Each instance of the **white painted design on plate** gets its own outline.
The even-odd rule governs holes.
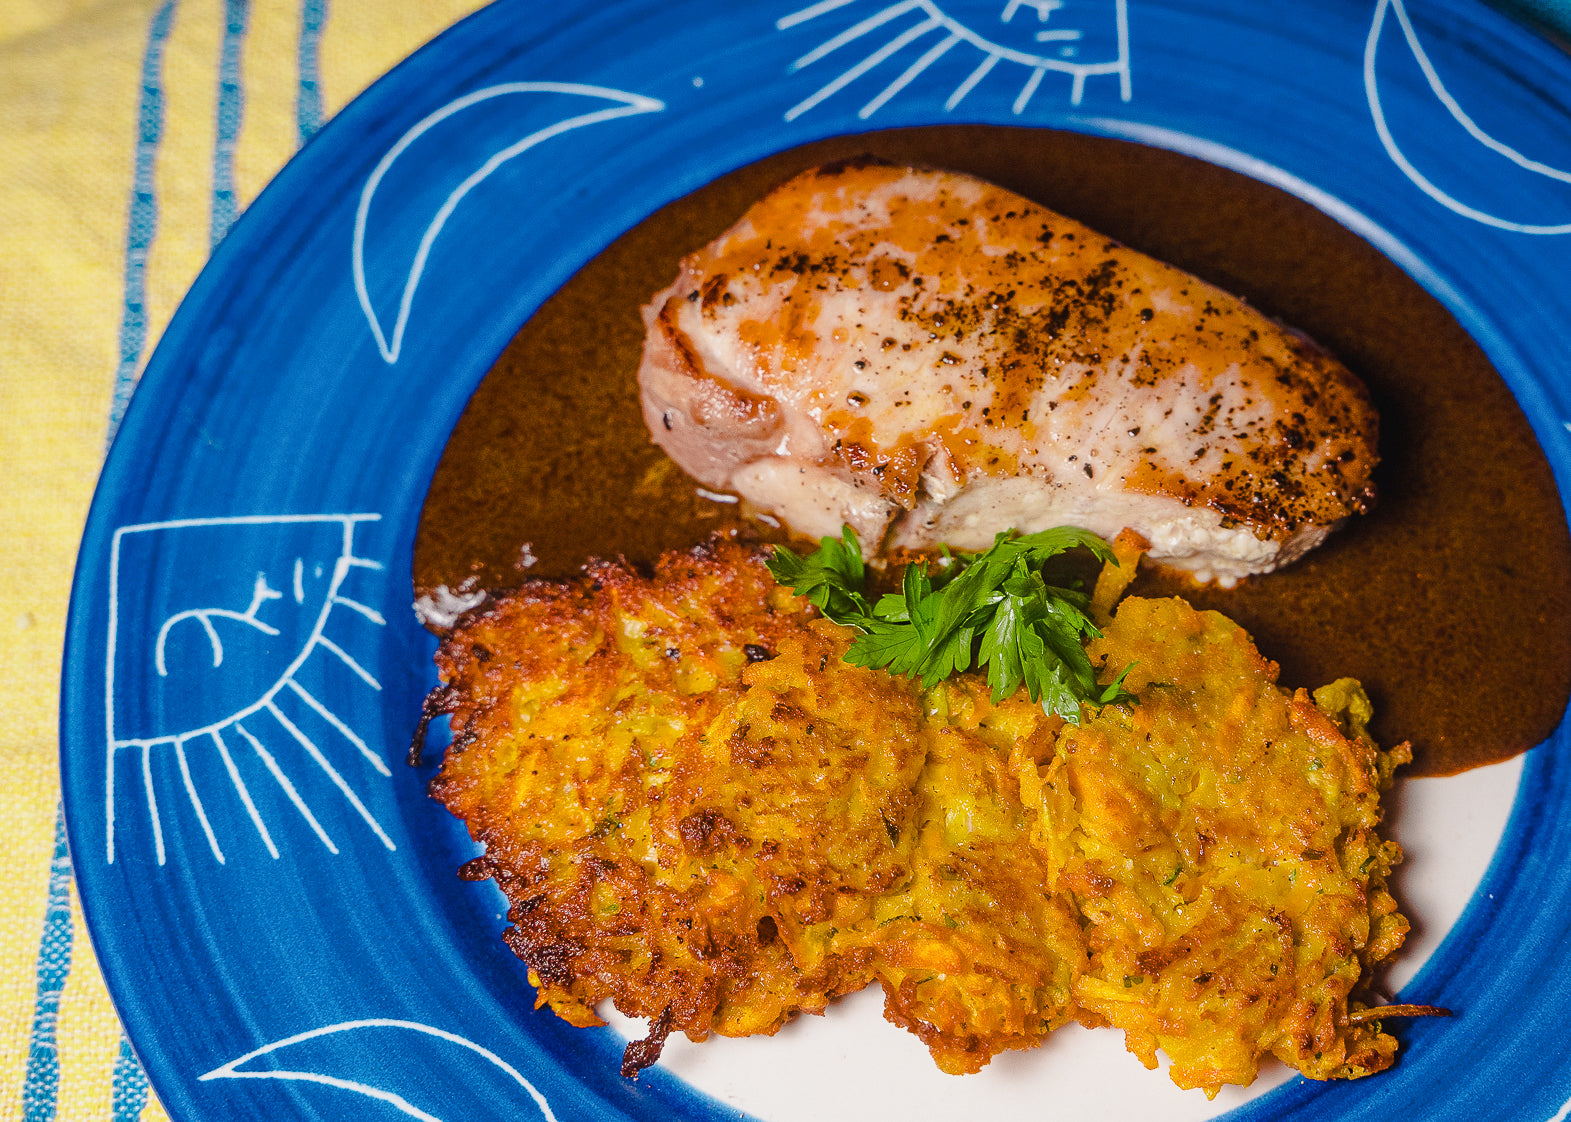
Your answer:
[[[653,98],[598,86],[552,82],[513,82],[487,87],[450,102],[411,127],[381,159],[362,190],[356,214],[352,250],[352,269],[357,296],[384,360],[391,365],[398,360],[415,292],[438,234],[466,195],[505,163],[553,137],[599,123],[664,110],[665,104]],[[376,314],[367,286],[364,253],[368,219],[373,198],[389,169],[414,142],[452,116],[475,105],[506,95],[552,93],[575,95],[614,102],[613,106],[564,118],[532,132],[491,155],[447,196],[424,232],[402,288],[401,297],[390,338]]]
[[[1571,184],[1571,172],[1532,159],[1487,133],[1469,116],[1445,86],[1419,40],[1407,13],[1403,0],[1378,0],[1365,47],[1363,68],[1366,97],[1378,135],[1388,155],[1408,178],[1429,197],[1459,215],[1492,227],[1525,234],[1550,235],[1571,233],[1571,223],[1549,224],[1529,224],[1508,220],[1467,205],[1442,189],[1421,173],[1399,147],[1390,129],[1380,98],[1376,62],[1388,11],[1394,15],[1407,45],[1423,73],[1431,91],[1453,119],[1480,145],[1534,176]]]
[[[262,1056],[272,1056],[294,1045],[339,1034],[374,1029],[398,1029],[432,1037],[468,1050],[490,1062],[512,1079],[529,1097],[545,1122],[556,1122],[556,1118],[547,1100],[527,1078],[493,1052],[461,1036],[417,1022],[388,1019],[366,1019],[334,1024],[294,1035],[254,1050],[200,1076],[199,1081],[247,1079],[313,1083],[351,1092],[386,1103],[407,1116],[426,1122],[442,1122],[441,1117],[418,1107],[397,1092],[322,1072],[284,1069],[242,1070],[243,1066]],[[503,1109],[514,1107],[513,1103],[498,1103],[498,1114],[516,1118],[522,1115]]]
[[[114,533],[109,576],[109,608],[105,687],[106,723],[106,859],[113,864],[116,854],[117,773],[128,754],[140,769],[140,787],[158,865],[167,862],[164,823],[154,771],[155,751],[173,751],[185,796],[213,857],[222,864],[227,858],[192,773],[191,751],[216,754],[240,804],[270,855],[277,859],[280,850],[234,757],[234,749],[247,748],[326,849],[336,854],[339,850],[278,757],[279,744],[301,750],[389,851],[396,847],[341,769],[299,720],[307,712],[384,777],[392,774],[384,761],[344,719],[300,681],[301,670],[316,654],[325,654],[371,691],[381,691],[380,682],[326,630],[330,618],[350,618],[348,644],[361,622],[384,627],[382,613],[345,593],[345,580],[356,571],[381,571],[383,565],[355,553],[356,526],[381,518],[377,513],[187,519],[120,527]],[[164,617],[148,650],[144,631],[124,628],[125,610],[143,611],[152,585],[163,579],[170,598],[181,596],[175,579],[195,576],[158,569],[160,536],[196,530],[238,539],[247,560],[268,549],[284,528],[316,535],[318,550],[307,576],[307,557],[296,555],[274,567],[293,596],[273,588],[265,571],[255,571],[245,610],[221,606],[187,607]],[[224,697],[229,681],[202,674],[225,667],[225,630],[231,644],[260,636],[298,645],[280,650],[251,648],[251,662],[229,667],[237,676],[283,662],[277,676],[255,691],[244,676],[238,679],[245,699]],[[117,704],[117,669],[135,678],[130,688],[155,715],[136,718],[151,723],[133,729]],[[129,579],[122,569],[128,542],[155,551]],[[183,644],[195,647],[171,668],[170,650]],[[175,728],[160,727],[165,709],[176,706]],[[209,719],[181,720],[206,706]],[[149,655],[155,675],[145,672]],[[297,711],[292,719],[281,701]],[[277,625],[294,623],[286,634]]]
[[[250,605],[243,613],[217,608],[186,610],[169,617],[161,627],[155,645],[155,660],[158,674],[166,678],[168,673],[165,661],[165,647],[169,632],[174,625],[187,619],[193,619],[201,624],[212,649],[213,667],[222,666],[223,648],[221,639],[212,621],[216,618],[228,618],[247,625],[269,636],[277,636],[279,630],[257,619],[258,610],[267,600],[279,598],[283,595],[267,585],[264,574],[258,573]],[[296,558],[297,580],[302,568],[301,559]],[[303,601],[303,590],[297,597],[297,602]]]
[[[932,0],[895,0],[833,34],[791,64],[790,71],[800,71],[872,34],[893,34],[783,114],[792,122],[885,62],[927,40],[926,49],[860,107],[858,117],[866,121],[956,47],[976,61],[943,104],[950,113],[1003,61],[1021,82],[1011,107],[1015,115],[1023,114],[1049,72],[1070,76],[1070,103],[1080,105],[1088,77],[1116,74],[1122,101],[1132,99],[1127,0],[1008,0],[1002,2],[995,24],[982,32],[950,16]],[[823,0],[777,19],[776,28],[783,32],[853,5],[860,0]]]

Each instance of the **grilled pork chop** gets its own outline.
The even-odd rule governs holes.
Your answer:
[[[1363,385],[1327,353],[1224,292],[1008,191],[964,175],[857,161],[808,170],[771,192],[714,242],[684,260],[678,278],[645,308],[647,336],[639,375],[644,416],[656,442],[703,486],[731,492],[811,538],[855,528],[870,558],[892,548],[985,548],[997,532],[1074,525],[1110,538],[1129,527],[1151,543],[1151,559],[1223,583],[1284,565],[1320,543],[1341,520],[1372,505],[1377,419]]]

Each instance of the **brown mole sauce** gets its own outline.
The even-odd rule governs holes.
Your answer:
[[[423,510],[413,561],[416,593],[475,577],[483,588],[512,587],[527,575],[568,576],[594,554],[648,560],[738,521],[736,507],[711,501],[651,443],[641,420],[635,379],[643,335],[639,307],[675,275],[680,258],[717,236],[768,188],[810,165],[860,153],[962,171],[999,183],[1231,291],[1324,344],[1367,383],[1382,415],[1378,505],[1296,565],[1229,590],[1188,588],[1171,576],[1145,571],[1130,591],[1146,595],[1183,594],[1199,607],[1220,609],[1249,630],[1288,686],[1317,686],[1346,675],[1361,679],[1376,704],[1375,736],[1384,742],[1412,741],[1416,759],[1406,774],[1443,775],[1510,757],[1543,740],[1562,718],[1571,685],[1571,537],[1548,463],[1510,392],[1475,343],[1435,300],[1369,244],[1304,202],[1259,182],[1181,155],[1114,140],[1042,130],[957,126],[892,131],[826,141],[745,167],[656,212],[593,259],[527,322],[477,390],[448,443]]]

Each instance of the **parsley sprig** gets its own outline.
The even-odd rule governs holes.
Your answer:
[[[818,550],[804,557],[779,546],[768,566],[775,578],[815,605],[828,619],[861,631],[844,657],[850,663],[919,678],[927,689],[954,674],[985,664],[995,704],[1024,686],[1045,711],[1078,725],[1083,702],[1094,707],[1136,700],[1122,687],[1128,666],[1107,686],[1098,685],[1083,643],[1101,633],[1086,613],[1090,599],[1079,589],[1052,582],[1047,562],[1070,549],[1083,546],[1101,561],[1118,564],[1108,543],[1088,532],[1062,527],[1022,536],[1000,532],[991,548],[978,555],[945,553],[937,574],[916,563],[905,567],[901,590],[870,602],[865,591],[866,572],[856,534],[846,525],[840,539],[824,537]]]

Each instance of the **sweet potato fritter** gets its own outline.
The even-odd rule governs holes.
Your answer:
[[[1218,613],[1196,611],[1182,600],[1130,598],[1088,653],[1109,667],[1135,664],[1125,683],[1140,699],[1139,705],[1107,708],[1081,727],[1062,730],[1054,760],[1022,789],[1040,813],[1041,836],[1060,872],[1057,887],[1072,894],[1085,921],[1092,960],[1074,988],[1083,1021],[1099,1019],[1125,1030],[1128,1048],[1153,1068],[1158,1047],[1170,1057],[1169,1075],[1179,1086],[1209,1088],[1253,1081],[1261,1054],[1269,1052],[1312,1078],[1352,1077],[1386,1069],[1393,1060],[1397,1042],[1374,1024],[1347,1024],[1348,997],[1372,965],[1396,951],[1408,929],[1384,883],[1401,850],[1376,836],[1379,791],[1409,750],[1380,751],[1356,723],[1348,737],[1304,690],[1290,695],[1275,685],[1276,671],[1241,628]],[[1346,679],[1323,693],[1334,714],[1367,702],[1356,683]]]
[[[575,1025],[597,1024],[601,1000],[651,1023],[650,1039],[628,1046],[626,1074],[653,1063],[667,1033],[773,1034],[794,1012],[822,1012],[834,998],[880,981],[889,1020],[917,1034],[946,1072],[974,1072],[1001,1050],[1031,1046],[1067,1020],[1123,1028],[1130,1049],[1151,1067],[1160,1048],[1178,1085],[1208,1090],[1252,1080],[1262,1055],[1274,1055],[1314,1078],[1354,1077],[1390,1066],[1396,1043],[1349,998],[1407,931],[1384,882],[1400,851],[1377,837],[1378,793],[1406,748],[1383,752],[1362,732],[1368,704],[1354,682],[1337,683],[1315,700],[1275,686],[1276,670],[1232,622],[1175,600],[1126,599],[1090,654],[1108,668],[1136,664],[1126,681],[1140,704],[1108,707],[1071,727],[1019,694],[994,705],[980,676],[962,675],[926,691],[910,680],[842,662],[852,636],[774,582],[757,551],[719,539],[641,575],[624,563],[595,563],[578,582],[534,582],[463,619],[437,654],[443,682],[427,709],[450,713],[454,739],[431,789],[487,849],[462,872],[471,879],[494,877],[511,902],[506,942],[528,963],[539,1001]]]
[[[872,951],[854,932],[870,929],[880,894],[905,880],[915,836],[916,781],[927,753],[918,696],[903,682],[840,662],[848,638],[778,586],[750,551],[724,543],[663,560],[650,580],[622,564],[598,563],[576,584],[535,583],[468,622],[441,650],[438,664],[458,703],[451,722],[456,739],[431,790],[487,849],[466,876],[493,876],[512,902],[507,942],[529,965],[541,1001],[577,1026],[600,1023],[592,1007],[608,997],[623,1011],[692,1035],[772,1033],[795,1011],[821,1011],[832,998],[864,987],[872,978]]]
[[[1019,798],[1018,768],[1035,767],[1039,754],[1050,758],[1061,719],[1047,716],[1022,693],[994,707],[984,680],[968,676],[941,684],[926,695],[928,757],[917,784],[921,809],[908,880],[885,894],[880,914],[888,916],[875,933],[875,973],[886,991],[885,1017],[915,1033],[929,1048],[938,1067],[955,1075],[977,1071],[1000,1051],[1034,1046],[1050,1031],[1075,1017],[1072,986],[1087,957],[1087,944],[1070,900],[1049,890],[1054,873],[1045,854],[1029,844],[1034,820]]]

